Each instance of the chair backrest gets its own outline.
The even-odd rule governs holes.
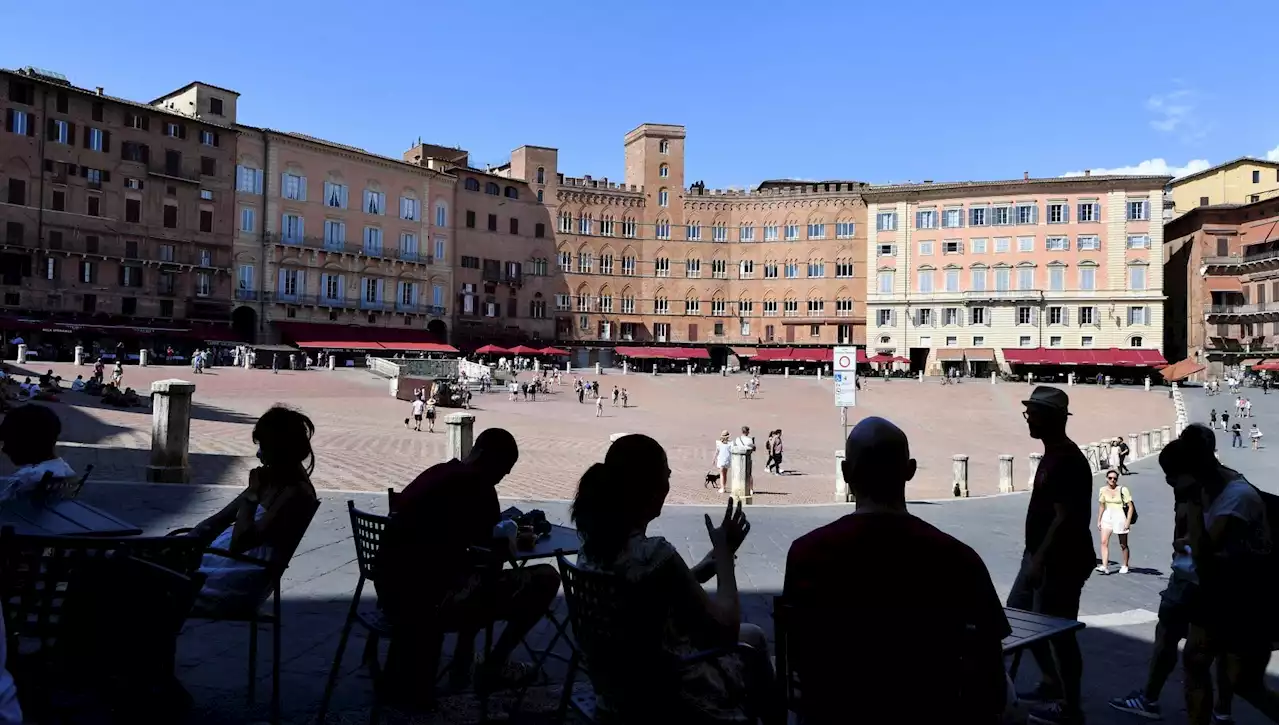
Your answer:
[[[398,506],[398,498],[400,494],[394,487],[388,487],[387,491],[388,495],[388,513],[392,514],[396,513]]]
[[[0,592],[8,637],[33,637],[46,644],[56,638],[67,589],[97,568],[108,556],[125,555],[160,566],[191,578],[197,574],[203,554],[203,543],[194,537],[88,537],[19,535],[10,527],[5,527],[0,533]]]
[[[299,516],[294,525],[294,530],[287,533],[283,540],[285,544],[272,549],[272,557],[269,563],[271,568],[278,577],[287,568],[311,523],[321,503],[317,497],[303,516]]]
[[[354,502],[349,500],[348,505],[353,539],[356,550],[358,566],[362,578],[376,582],[376,561],[382,538],[388,525],[389,517],[370,513],[357,509]]]

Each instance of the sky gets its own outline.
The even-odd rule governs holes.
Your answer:
[[[108,94],[145,102],[196,79],[240,92],[239,122],[314,135],[398,158],[415,140],[466,148],[475,167],[506,162],[512,149],[527,144],[558,148],[561,173],[622,179],[622,136],[642,122],[686,125],[686,184],[703,179],[709,188],[748,187],[770,178],[890,182],[1048,177],[1083,171],[1186,174],[1243,155],[1277,157],[1280,133],[1279,16],[1275,0],[1227,0],[1214,4],[1181,0],[1079,1],[1068,5],[1027,2],[778,2],[686,0],[487,2],[281,0],[163,3],[123,0],[107,5],[69,0],[54,21],[41,3],[0,2],[0,26],[7,27],[0,65],[11,69],[30,65],[60,72],[81,87],[104,86]]]

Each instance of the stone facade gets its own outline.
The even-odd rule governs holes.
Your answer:
[[[1242,157],[1178,179],[1171,183],[1164,202],[1169,221],[1200,207],[1227,204],[1245,204],[1276,198],[1280,182],[1280,166],[1274,161],[1248,157]]]

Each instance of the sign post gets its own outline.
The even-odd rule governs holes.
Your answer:
[[[834,402],[841,412],[841,424],[843,431],[842,441],[847,440],[849,428],[848,417],[848,409],[856,406],[856,394],[857,386],[856,381],[857,347],[835,347],[833,353],[833,368]]]

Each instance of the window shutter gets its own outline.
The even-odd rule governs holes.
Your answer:
[[[338,275],[337,278],[338,291],[337,298],[340,300],[345,300],[346,296],[345,290],[346,290],[344,275]]]
[[[278,293],[283,295],[285,292],[285,271],[282,267],[278,272]]]
[[[6,116],[5,125],[6,131],[10,132],[14,131],[14,109],[6,109]]]
[[[1033,224],[1038,224],[1039,207],[1038,203],[1031,205],[1032,212],[1031,217]]]
[[[1150,202],[1146,200],[1142,201],[1143,219],[1150,219]]]
[[[141,158],[144,163],[149,163],[149,146],[144,143],[141,147]]]
[[[104,169],[101,173],[103,183],[109,183],[111,179],[110,171]]]
[[[55,120],[51,118],[48,118],[46,124],[46,140],[55,140],[57,137],[57,126]]]
[[[306,294],[306,269],[302,269],[298,271],[298,294],[302,295]]]
[[[379,278],[376,282],[376,298],[378,302],[382,302],[384,299],[384,292],[385,280]]]
[[[179,139],[187,139],[185,124],[179,123],[177,124],[178,136]]]
[[[307,180],[305,176],[299,176],[299,201],[307,201]]]
[[[299,215],[298,219],[298,223],[297,236],[302,239],[305,235],[305,218]]]
[[[1150,307],[1144,305],[1143,310],[1142,321],[1144,325],[1151,325],[1151,312]]]
[[[82,144],[84,148],[89,149],[90,147],[91,135],[90,131],[92,130],[91,128],[86,126],[83,133]]]
[[[79,169],[79,175],[83,178],[87,178],[88,174],[88,167],[81,166]]]
[[[1101,207],[1100,203],[1094,202],[1092,205],[1092,218],[1095,222],[1100,221],[1100,215]]]
[[[1062,307],[1062,319],[1061,321],[1064,326],[1070,326],[1070,308],[1066,307]]]
[[[213,135],[213,145],[217,148],[220,144],[220,136],[218,132],[214,130]]]

